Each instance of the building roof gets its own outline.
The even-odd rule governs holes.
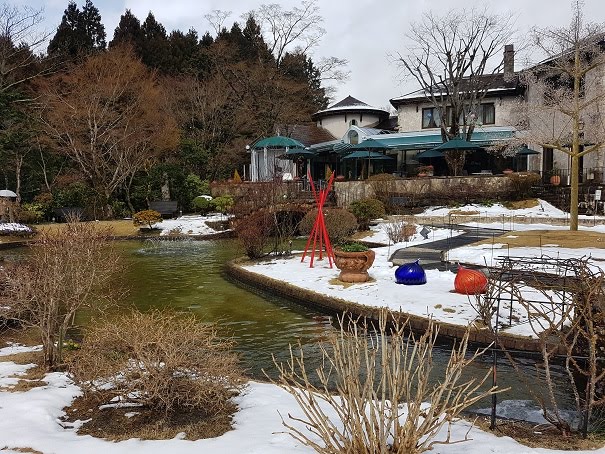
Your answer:
[[[383,109],[373,107],[351,96],[347,96],[347,97],[336,103],[326,109],[318,111],[312,115],[312,119],[316,121],[321,118],[337,114],[348,113],[371,113],[377,115],[380,119],[388,118],[389,112]]]
[[[505,78],[503,73],[497,73],[495,74],[488,74],[481,76],[480,81],[481,85],[487,88],[487,98],[491,95],[499,96],[516,95],[523,93],[525,87],[520,83],[519,73],[515,73],[513,77],[509,78]],[[399,105],[414,104],[420,102],[427,102],[430,92],[424,89],[420,89],[413,92],[397,97],[392,98],[390,102],[396,109]],[[460,88],[464,90],[466,84],[464,80]]]
[[[298,124],[282,125],[277,128],[276,129],[283,134],[296,140],[302,143],[307,147],[318,143],[332,141],[336,139],[327,129],[318,126],[314,123],[307,123],[303,124]]]

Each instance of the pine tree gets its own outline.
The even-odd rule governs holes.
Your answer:
[[[165,72],[169,72],[170,47],[166,31],[162,24],[158,23],[153,15],[150,11],[142,26],[143,37],[142,44],[141,57],[143,62],[148,66]]]
[[[113,38],[109,44],[110,48],[119,44],[129,43],[134,46],[137,55],[140,56],[142,43],[144,37],[140,21],[137,17],[133,15],[130,9],[127,9],[120,19],[119,23],[114,32]]]
[[[64,13],[60,24],[55,35],[51,40],[47,50],[49,55],[60,55],[68,59],[74,60],[81,56],[87,55],[95,51],[104,50],[106,46],[106,36],[104,27],[101,21],[101,16],[98,9],[92,4],[91,0],[87,0],[81,12],[74,1],[70,1]]]

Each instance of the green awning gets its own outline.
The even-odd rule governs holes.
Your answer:
[[[408,150],[425,150],[437,147],[443,143],[441,135],[439,131],[416,131],[412,132],[387,134],[382,135],[377,139],[382,143],[387,145],[389,149]],[[487,130],[489,131],[477,130],[474,131],[470,142],[481,147],[492,145],[499,142],[504,142],[514,138],[516,130],[513,128],[500,127],[496,130]]]
[[[461,138],[455,138],[445,142],[444,142],[434,148],[433,150],[438,151],[445,151],[468,150],[475,150],[481,148],[480,146],[475,143],[469,142]]]

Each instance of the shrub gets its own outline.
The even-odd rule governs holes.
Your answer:
[[[124,402],[138,403],[150,408],[168,413],[180,410],[202,410],[211,415],[228,405],[230,398],[243,388],[243,374],[238,364],[238,355],[232,351],[233,343],[218,336],[214,326],[200,323],[193,315],[185,316],[169,312],[152,311],[148,313],[134,312],[116,319],[98,321],[86,332],[79,351],[72,358],[70,369],[76,381],[90,397],[102,403],[117,398]]]
[[[507,176],[511,184],[512,198],[519,200],[528,197],[530,194],[531,188],[540,182],[541,177],[537,174],[529,172],[520,172],[507,175]]]
[[[355,216],[359,224],[360,230],[369,230],[369,223],[372,219],[381,218],[386,214],[384,205],[379,199],[367,198],[351,203],[349,209]]]
[[[152,229],[154,224],[162,221],[162,217],[160,213],[154,210],[143,210],[138,212],[133,215],[133,221],[134,225],[141,226],[145,225]]]
[[[338,245],[338,249],[344,252],[364,252],[368,250],[369,248],[365,245],[361,243],[357,242],[345,242]]]
[[[412,236],[416,234],[417,229],[416,225],[409,220],[403,219],[398,219],[398,220],[385,224],[383,228],[387,235],[389,239],[392,243],[406,242],[410,240]]]
[[[242,180],[240,175],[239,174],[238,170],[236,168],[235,172],[234,170],[233,183],[240,184],[238,183],[242,183]]]
[[[226,214],[231,210],[234,204],[234,200],[231,196],[225,195],[227,196],[220,196],[213,199],[212,201],[216,210],[221,213]]]
[[[39,203],[23,203],[17,210],[17,221],[26,224],[30,224],[37,223],[43,220],[45,213],[45,209],[43,205]]]
[[[280,375],[274,382],[294,397],[304,416],[281,420],[292,437],[320,453],[371,453],[416,454],[431,450],[435,445],[461,441],[450,439],[451,432],[442,428],[450,425],[465,409],[482,399],[496,392],[495,388],[481,387],[490,374],[489,370],[482,378],[466,380],[462,377],[465,368],[486,351],[467,352],[469,330],[457,345],[452,348],[446,369],[439,374],[440,379],[437,383],[429,381],[434,372],[433,349],[437,339],[438,329],[431,320],[426,331],[421,337],[409,332],[406,325],[391,319],[383,312],[375,329],[356,320],[340,320],[341,329],[318,347],[321,355],[320,363],[331,367],[315,369],[301,352],[296,356],[291,348],[290,358],[286,364],[276,364]],[[311,367],[318,376],[312,378]],[[387,329],[387,325],[392,322],[392,329]]]
[[[342,241],[347,238],[355,232],[357,228],[357,221],[354,215],[350,211],[343,209],[338,208],[334,209],[324,209],[324,215],[325,223],[330,240],[335,244]],[[306,213],[299,226],[300,233],[303,235],[310,235],[317,216],[317,208]]]
[[[233,228],[240,243],[244,249],[247,256],[252,259],[260,258],[264,255],[264,251],[269,243],[272,230],[274,223],[272,214],[268,211],[262,209],[248,215],[237,218],[233,223]]]
[[[73,324],[77,312],[85,308],[89,310],[102,307],[104,302],[109,302],[115,289],[111,285],[112,279],[118,268],[118,259],[109,240],[111,230],[101,229],[91,223],[71,222],[52,234],[47,231],[41,232],[40,239],[30,245],[27,261],[0,269],[0,281],[4,281],[6,295],[11,303],[7,316],[35,329],[39,335],[43,346],[44,362],[50,370],[61,364],[63,340],[66,333]]]
[[[203,196],[199,196],[193,199],[193,203],[194,207],[200,212],[204,215],[209,213],[215,210],[215,204],[213,199],[209,199]]]

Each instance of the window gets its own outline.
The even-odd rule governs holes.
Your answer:
[[[486,103],[478,106],[477,111],[476,120],[476,124],[484,125],[495,124],[495,107],[494,103]],[[448,125],[452,125],[452,116],[453,114],[452,109],[449,105],[446,110],[448,121]],[[459,119],[459,124],[463,125],[464,121],[462,113]],[[468,116],[471,117],[467,123],[467,124],[471,124],[470,120],[472,117],[472,113]]]
[[[429,108],[422,108],[422,129],[431,128],[436,128],[440,126],[440,119],[439,110],[434,107]]]
[[[350,126],[357,125],[357,120],[353,119],[349,122],[349,124]]]

